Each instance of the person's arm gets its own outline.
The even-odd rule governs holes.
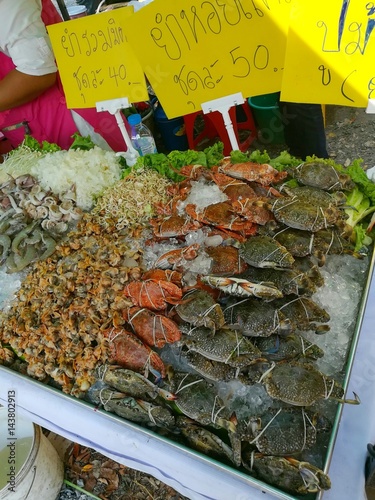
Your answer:
[[[38,76],[25,74],[15,69],[8,73],[0,82],[0,112],[26,103],[31,101],[40,95],[54,84],[56,80],[56,72]]]
[[[15,68],[0,80],[0,111],[4,111],[32,101],[48,89],[55,83],[57,69],[45,26],[41,17],[41,4],[39,0],[0,0],[0,18],[8,20],[3,24],[0,30],[0,51],[11,58]]]

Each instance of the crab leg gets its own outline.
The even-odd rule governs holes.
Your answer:
[[[263,373],[258,381],[258,383],[262,383],[264,378],[273,370],[276,365],[276,363],[274,362],[272,362],[270,368],[269,368]]]
[[[243,342],[243,337],[240,339],[238,339],[238,336],[236,331],[236,339],[237,343],[236,345],[229,355],[225,361],[225,363],[229,363],[228,362],[231,357],[233,353],[237,351],[237,356],[241,355],[240,354],[239,348],[241,343]]]
[[[99,395],[100,403],[101,403],[103,407],[107,405],[109,401],[110,401],[113,399],[121,399],[125,397],[127,395],[125,394],[120,392],[114,391],[110,391],[109,395],[106,401],[103,400],[103,391],[107,390],[105,389],[107,388],[102,388],[100,391]]]
[[[251,441],[250,440],[250,444],[253,444],[257,442],[261,436],[263,434],[273,421],[279,414],[282,410],[282,408],[280,408],[277,412],[267,424],[257,436]]]
[[[307,431],[306,420],[308,420],[308,421],[316,433],[316,429],[315,426],[303,408],[302,409],[303,420],[304,428],[304,441],[303,446],[301,451],[305,449],[306,443]]]
[[[177,394],[182,390],[190,386],[194,385],[203,381],[203,379],[200,379],[192,382],[184,386],[182,386],[183,381],[188,377],[188,374],[186,374],[186,375],[181,381],[176,391],[175,390],[175,394]]]
[[[349,399],[331,398],[332,399],[333,399],[340,403],[344,403],[348,404],[359,405],[361,402],[359,396],[354,392],[353,391],[354,399]]]

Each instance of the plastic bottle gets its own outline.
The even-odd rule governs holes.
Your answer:
[[[157,152],[155,141],[151,132],[147,126],[142,123],[140,114],[133,114],[128,116],[128,122],[131,127],[131,140],[134,147],[138,152],[142,156],[153,153]]]

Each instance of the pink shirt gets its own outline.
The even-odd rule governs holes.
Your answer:
[[[42,11],[40,17],[40,0],[11,0],[18,10],[14,15],[13,22],[6,25],[11,27],[0,36],[0,79],[4,78],[6,74],[15,68],[24,73],[35,75],[47,74],[56,71],[52,53],[49,47],[48,36],[44,26],[63,21],[51,0],[42,0]],[[32,136],[40,142],[44,140],[57,144],[64,149],[68,149],[73,142],[72,135],[78,131],[70,111],[66,106],[65,97],[59,78],[57,83],[37,98],[28,103],[0,113],[0,129],[15,148],[24,140],[25,128],[18,125],[26,121]],[[126,146],[114,116],[107,112],[97,112],[95,108],[74,110],[83,118],[103,137],[114,151],[126,151]],[[34,45],[32,49],[28,50],[27,57],[22,57],[23,52],[22,46],[28,38]],[[10,0],[0,0],[0,13],[5,6]],[[6,15],[1,19],[10,19]],[[29,22],[27,15],[29,11]],[[9,128],[13,130],[3,130]]]

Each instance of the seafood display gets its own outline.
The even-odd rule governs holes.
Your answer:
[[[54,252],[57,243],[67,231],[70,223],[79,220],[82,215],[82,210],[77,206],[74,188],[58,196],[47,190],[43,189],[36,179],[30,175],[26,174],[15,178],[11,178],[0,186],[0,246],[2,250],[0,260],[0,265],[4,263],[9,272],[19,272],[33,262],[45,259]]]
[[[322,457],[312,459],[309,453],[317,450],[317,432],[329,434],[330,426],[324,414],[325,404],[359,404],[359,397],[346,398],[340,379],[326,375],[315,365],[325,351],[305,336],[307,331],[330,338],[330,314],[313,297],[325,281],[317,268],[324,268],[327,254],[345,254],[357,259],[345,221],[345,192],[351,180],[336,172],[323,172],[316,161],[280,173],[269,164],[238,163],[225,159],[212,169],[198,166],[181,169],[186,178],[182,183],[162,185],[168,196],[153,199],[158,214],[145,220],[145,211],[128,223],[122,210],[112,212],[115,186],[105,193],[91,213],[81,213],[66,198],[48,202],[49,194],[38,190],[33,183],[27,190],[40,204],[23,203],[9,191],[20,179],[0,187],[1,228],[16,213],[27,208],[30,221],[15,234],[7,249],[5,238],[0,240],[3,250],[3,263],[7,261],[9,249],[24,256],[34,241],[41,246],[9,310],[3,314],[0,324],[0,362],[11,366],[15,359],[22,360],[28,375],[131,421],[184,444],[289,493],[301,496],[330,488],[330,479],[322,469]],[[262,390],[266,407],[259,413],[246,405],[236,406],[231,398],[235,385],[245,391],[253,387]],[[64,216],[79,219],[76,227],[48,253],[45,234],[37,240],[36,226],[44,228],[52,239],[58,232],[58,222],[65,222]],[[189,195],[201,185],[220,194],[219,201],[198,201]],[[290,189],[283,185],[289,175],[300,185]],[[41,208],[49,208],[43,218],[30,215],[44,212]],[[152,206],[152,199],[142,199],[143,204]]]

